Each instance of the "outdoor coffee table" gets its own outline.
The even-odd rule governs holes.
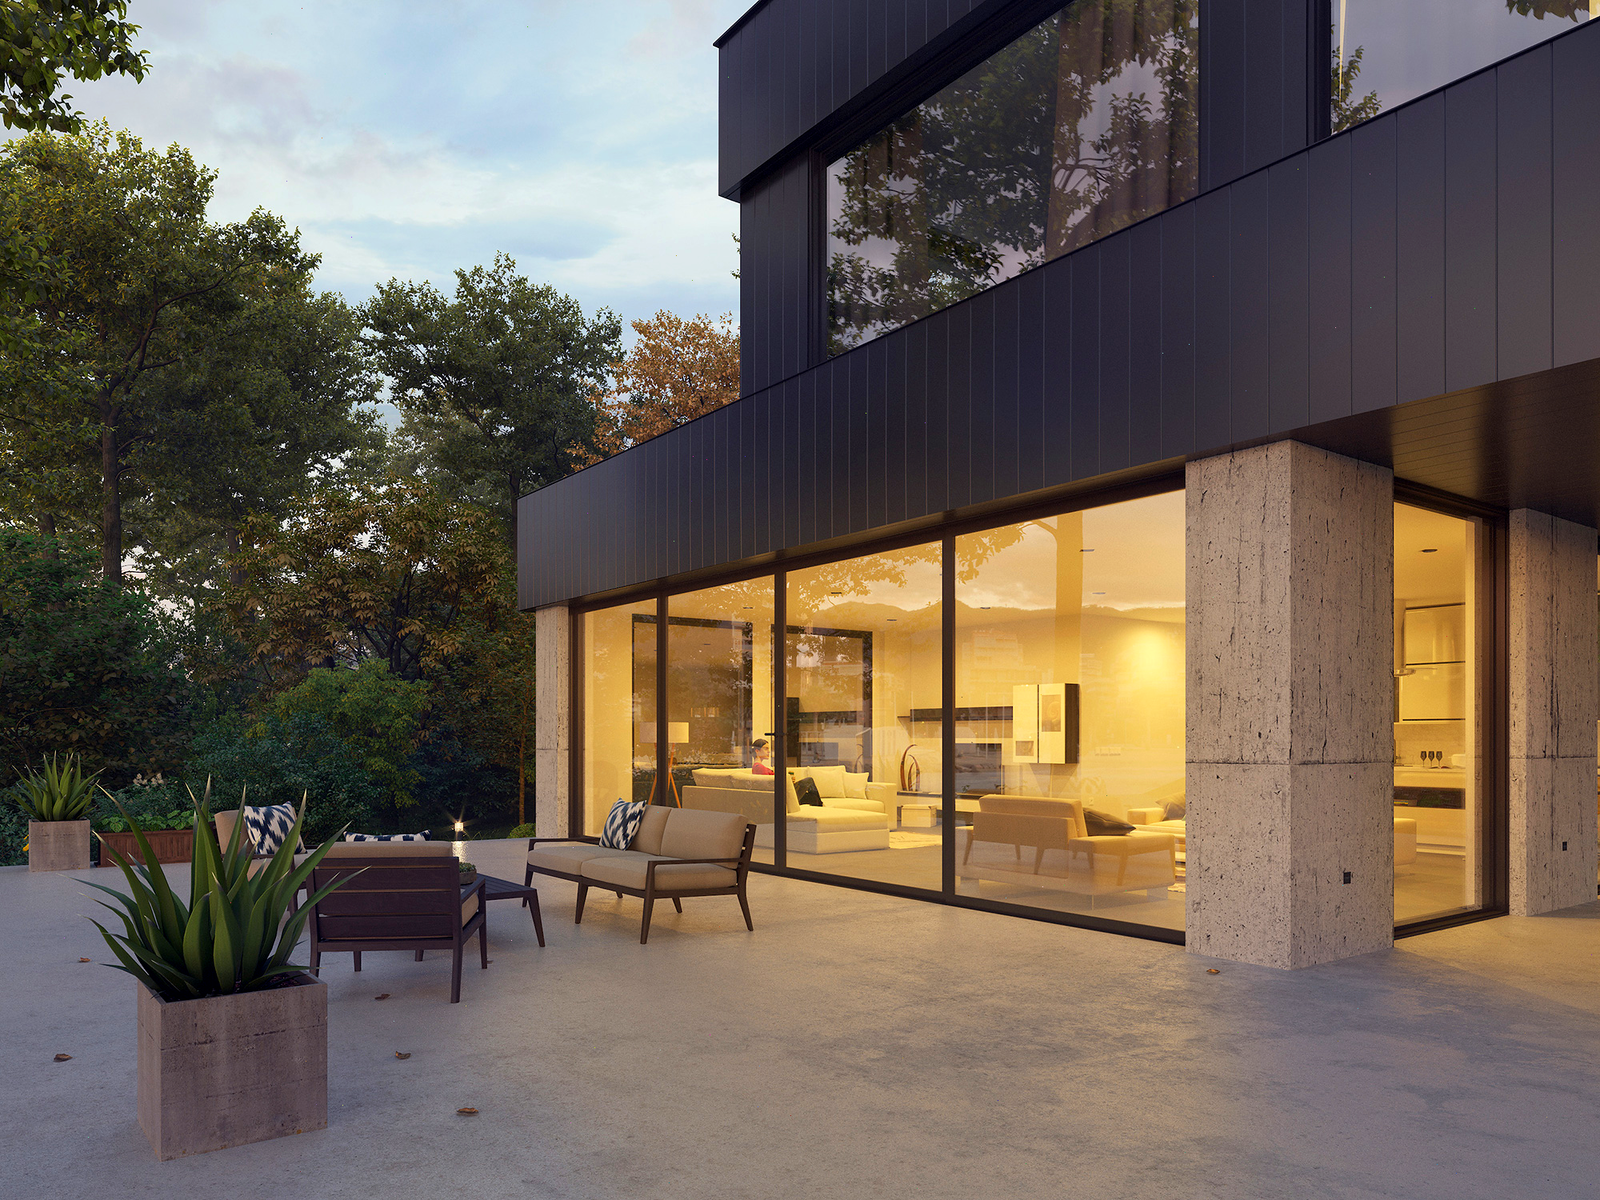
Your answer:
[[[474,883],[462,885],[463,900],[469,890],[476,887],[479,882],[486,883],[484,898],[486,902],[501,900],[520,899],[530,910],[539,945],[544,948],[545,942],[537,893],[537,889],[500,878],[480,873]]]

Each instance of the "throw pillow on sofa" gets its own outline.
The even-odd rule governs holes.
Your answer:
[[[608,813],[599,842],[600,847],[626,850],[630,847],[641,822],[646,804],[638,801],[631,802],[619,798]]]
[[[822,806],[823,804],[816,781],[808,778],[795,780],[793,785],[800,805]]]
[[[870,772],[846,772],[844,774],[844,782],[845,790],[843,794],[845,798],[867,799],[867,784],[870,778]]]
[[[427,830],[415,833],[384,835],[353,833],[346,833],[342,840],[348,843],[381,842],[425,842],[430,840],[430,834]]]
[[[1184,820],[1186,815],[1186,803],[1183,799],[1166,803],[1163,809],[1163,820]]]
[[[1119,820],[1099,811],[1085,808],[1083,814],[1088,836],[1126,835],[1136,828],[1128,822]]]
[[[294,807],[290,804],[260,807],[244,806],[243,813],[245,836],[254,844],[257,855],[274,855],[293,828],[295,817]]]
[[[846,788],[845,769],[842,765],[812,767],[808,775],[816,784],[821,796],[840,798],[847,796]]]

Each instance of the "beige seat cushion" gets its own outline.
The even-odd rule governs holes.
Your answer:
[[[647,864],[652,861],[664,864],[656,869],[655,879],[657,892],[681,889],[732,887],[736,881],[735,869],[715,865],[679,864],[667,856],[631,854],[625,857],[590,860],[582,865],[583,879],[602,885],[611,884],[640,889],[646,886]]]
[[[743,836],[748,822],[742,814],[690,809],[673,809],[668,811],[665,828],[661,838],[659,853],[664,856],[684,859],[737,858],[741,852]]]
[[[420,858],[451,857],[453,853],[453,842],[440,841],[401,842],[337,842],[324,860],[324,865],[335,859],[397,857],[416,857]]]
[[[528,852],[527,861],[530,866],[576,875],[583,863],[596,858],[623,856],[631,852],[601,847],[586,843],[552,843],[537,845]]]
[[[822,807],[826,810],[868,812],[882,815],[883,811],[881,804],[874,800],[867,799],[863,796],[859,798],[855,797],[824,797]]]
[[[803,806],[799,812],[787,815],[787,824],[790,829],[810,827],[822,832],[843,832],[847,831],[889,829],[885,814],[857,809]]]
[[[650,854],[660,853],[661,849],[661,841],[668,814],[671,810],[667,806],[657,805],[649,805],[643,812],[640,824],[630,845],[630,850]]]
[[[463,926],[477,914],[479,906],[478,894],[475,890],[462,902],[461,913],[461,918]]]

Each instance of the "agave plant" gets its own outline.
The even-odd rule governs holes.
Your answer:
[[[101,845],[122,870],[132,895],[97,884],[90,884],[114,897],[121,907],[98,901],[122,920],[126,933],[117,936],[93,920],[120,963],[104,964],[125,971],[169,1002],[255,990],[275,984],[283,975],[308,969],[288,962],[310,909],[342,881],[321,888],[286,921],[284,916],[299,889],[338,838],[336,834],[297,866],[293,863],[304,811],[304,798],[293,827],[274,856],[252,876],[253,855],[243,837],[244,821],[237,822],[227,848],[222,848],[211,825],[209,780],[201,798],[192,799],[196,818],[189,901],[187,905],[174,894],[160,866],[133,865],[111,848]],[[156,862],[142,829],[118,804],[134,835],[145,863]]]
[[[85,777],[77,754],[68,753],[63,764],[55,754],[42,761],[41,769],[29,771],[13,789],[14,797],[32,820],[43,822],[76,821],[87,815],[93,796],[94,784],[100,772]]]

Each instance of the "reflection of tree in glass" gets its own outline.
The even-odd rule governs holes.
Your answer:
[[[831,349],[835,353],[1133,223],[1195,194],[1197,179],[1198,0],[1080,0],[1012,43],[834,165],[830,307]]]
[[[1508,11],[1520,16],[1530,16],[1541,20],[1547,17],[1564,18],[1576,23],[1590,18],[1593,11],[1591,0],[1505,0]]]
[[[1341,63],[1339,56],[1340,52],[1335,34],[1332,99],[1332,132],[1337,133],[1377,115],[1382,109],[1376,90],[1369,92],[1358,100],[1352,101],[1355,83],[1361,72],[1364,47],[1357,46],[1349,57]]]

